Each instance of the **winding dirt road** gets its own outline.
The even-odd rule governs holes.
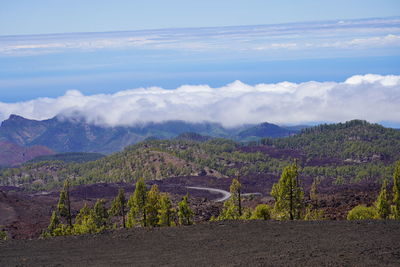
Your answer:
[[[219,189],[214,188],[202,187],[193,187],[189,186],[191,187],[187,187],[188,189],[203,190],[213,193],[220,194],[224,195],[223,196],[219,198],[214,200],[214,202],[223,202],[231,197],[231,193],[227,191]]]
[[[185,188],[199,190],[204,190],[213,193],[222,194],[223,196],[219,198],[214,200],[214,202],[223,202],[227,200],[231,197],[231,193],[227,191],[220,189],[204,187],[187,187]],[[262,196],[262,194],[257,192],[255,193],[246,193],[240,194],[243,196]]]

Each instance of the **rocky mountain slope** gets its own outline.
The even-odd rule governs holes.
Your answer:
[[[55,153],[48,148],[43,146],[39,146],[25,147],[21,146],[5,141],[0,141],[0,166],[13,166],[18,164],[22,162],[28,161],[38,156],[47,155],[51,155]]]
[[[258,139],[265,137],[281,137],[290,135],[296,132],[273,124],[263,124],[259,126],[247,125],[235,128],[224,128],[221,124],[207,122],[201,123],[190,123],[182,121],[170,121],[159,123],[138,124],[134,126],[118,127],[106,127],[89,124],[79,118],[69,119],[58,117],[42,121],[30,120],[16,115],[12,115],[6,120],[2,122],[0,129],[0,140],[4,140],[22,146],[26,146],[39,145],[46,146],[57,152],[96,152],[105,154],[109,154],[113,152],[120,151],[125,147],[147,139],[169,139],[174,138],[184,133],[193,133],[213,137],[223,137],[237,140]]]

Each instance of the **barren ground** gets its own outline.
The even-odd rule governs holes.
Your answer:
[[[238,222],[226,222],[207,223],[186,227],[117,230],[93,236],[61,237],[42,240],[13,240],[6,242],[0,242],[0,266],[156,266],[293,266],[400,266],[400,221],[367,221],[359,222],[337,221],[307,222],[303,221],[291,222],[260,221]]]

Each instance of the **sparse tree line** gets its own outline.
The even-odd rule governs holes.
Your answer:
[[[273,207],[266,204],[260,204],[253,210],[247,208],[243,208],[241,202],[241,185],[237,179],[233,179],[230,189],[231,198],[225,202],[221,214],[216,218],[212,218],[212,220],[220,220],[231,219],[236,220],[245,219],[262,219],[266,220],[270,219],[283,220],[322,220],[324,216],[323,210],[319,209],[317,186],[320,181],[315,178],[312,184],[309,195],[309,204],[305,205],[304,192],[301,186],[299,179],[297,164],[295,163],[283,169],[281,177],[278,182],[273,185],[271,193],[275,200],[275,203]],[[348,220],[381,219],[393,219],[400,220],[400,161],[398,161],[395,166],[393,177],[392,199],[388,191],[388,181],[384,180],[380,192],[376,201],[373,206],[367,207],[363,205],[359,205],[350,210],[347,217]]]
[[[298,220],[302,219],[309,220],[319,220],[323,219],[323,211],[318,209],[318,197],[317,188],[318,180],[314,180],[310,193],[310,200],[311,204],[306,205],[304,199],[304,191],[301,186],[299,179],[298,168],[296,163],[288,166],[283,170],[280,180],[272,186],[271,194],[275,199],[275,204],[272,206],[265,204],[259,204],[254,210],[242,206],[241,185],[238,179],[233,179],[232,183],[230,187],[231,198],[225,202],[222,210],[220,214],[217,218],[212,218],[212,220],[224,220],[228,219],[233,220],[250,220],[254,219],[265,220],[273,219],[278,220]]]
[[[136,184],[134,193],[127,200],[124,189],[120,189],[116,198],[112,201],[110,209],[106,208],[105,201],[100,198],[91,209],[86,203],[80,210],[73,223],[71,208],[71,202],[69,194],[69,181],[65,182],[63,189],[60,193],[59,201],[56,209],[52,214],[48,228],[43,233],[43,237],[66,235],[95,234],[108,229],[121,227],[125,228],[140,227],[166,227],[178,225],[189,225],[193,224],[193,212],[189,206],[188,195],[185,196],[175,209],[168,193],[161,193],[157,185],[153,185],[148,191],[144,179],[139,179]]]

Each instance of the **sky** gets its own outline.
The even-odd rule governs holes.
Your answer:
[[[145,1],[129,0],[34,0],[1,0],[0,17],[0,35],[42,34],[74,32],[92,32],[115,31],[170,28],[206,27],[271,24],[305,21],[313,21],[398,16],[400,8],[400,2],[396,0],[305,0],[208,0],[196,1],[174,0],[149,0]]]
[[[400,1],[341,0],[335,1],[223,1],[197,1],[190,4],[186,1],[90,1],[46,1],[2,0],[0,11],[0,120],[4,120],[12,113],[35,119],[45,119],[61,114],[79,114],[89,121],[102,125],[124,125],[139,122],[178,119],[193,121],[215,121],[230,126],[246,123],[270,122],[284,124],[300,124],[324,121],[335,122],[358,118],[400,127],[399,104],[400,46]]]

